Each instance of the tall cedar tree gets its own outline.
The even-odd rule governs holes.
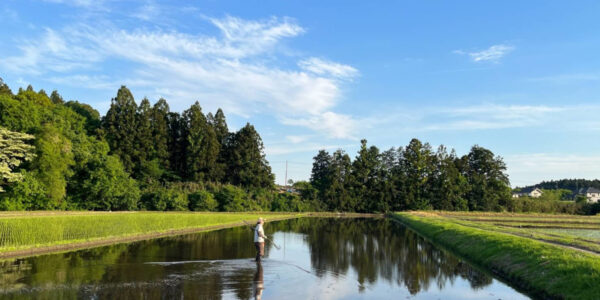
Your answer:
[[[169,138],[169,126],[168,122],[169,106],[165,99],[161,98],[154,104],[152,111],[152,133],[155,150],[155,157],[152,159],[158,159],[161,166],[165,170],[169,169],[169,150],[168,146]]]
[[[325,190],[325,203],[329,208],[330,210],[349,211],[354,211],[356,206],[356,202],[350,191],[351,185],[352,168],[350,156],[340,149],[335,151],[332,155],[330,168],[328,176],[330,177],[328,181],[332,184]]]
[[[126,170],[130,173],[134,168],[139,156],[139,151],[137,147],[138,126],[138,119],[136,114],[137,108],[133,95],[125,86],[121,86],[117,93],[116,97],[112,99],[110,108],[102,120],[102,126],[111,150],[111,154],[116,154],[121,160]]]
[[[208,119],[214,129],[217,139],[219,143],[223,144],[228,136],[229,132],[225,116],[222,110],[219,108],[216,112],[214,116],[210,115],[212,116]]]
[[[235,185],[240,185],[246,187],[261,188],[271,188],[274,182],[274,178],[264,153],[264,146],[261,138],[253,126],[248,123],[242,128],[230,137],[225,150],[228,164],[227,181]]]
[[[140,103],[137,110],[137,129],[136,142],[138,153],[136,160],[136,165],[137,173],[140,173],[146,167],[146,163],[155,157],[155,150],[153,141],[152,122],[152,113],[153,113],[151,105],[148,99],[144,98]]]
[[[168,140],[169,162],[171,171],[176,178],[172,178],[175,180],[181,180],[185,175],[184,173],[186,169],[185,138],[185,124],[183,119],[179,113],[173,112],[169,112],[167,116],[168,132]]]
[[[313,156],[313,162],[311,175],[310,182],[313,187],[318,191],[319,198],[324,199],[327,187],[331,185],[330,178],[329,174],[332,162],[331,155],[325,150],[320,150],[314,158]]]
[[[373,146],[369,148],[367,146],[367,141],[363,139],[361,142],[361,147],[352,165],[353,193],[355,201],[356,201],[354,210],[361,212],[372,211],[375,207],[379,206],[378,202],[382,201],[379,191],[380,187],[380,159],[379,149]]]
[[[219,151],[219,144],[212,126],[210,126],[200,107],[199,103],[195,102],[190,108],[183,113],[185,128],[185,148],[187,168],[187,178],[196,181],[209,181],[213,180],[212,175],[216,166],[217,159]]]
[[[405,174],[405,182],[403,194],[404,205],[403,209],[423,209],[430,208],[429,202],[431,195],[431,182],[433,178],[434,166],[432,162],[432,153],[431,146],[427,143],[423,144],[417,139],[412,139],[403,152],[402,167]]]
[[[223,182],[225,178],[226,174],[226,168],[227,164],[225,155],[227,154],[225,150],[227,146],[226,144],[229,140],[229,135],[230,135],[226,121],[223,111],[219,108],[213,117],[212,112],[207,115],[208,122],[212,127],[215,133],[217,139],[219,143],[219,152],[216,164],[211,175],[214,181],[219,182]]]

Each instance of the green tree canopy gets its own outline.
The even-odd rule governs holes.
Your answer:
[[[121,86],[117,93],[117,96],[111,100],[111,105],[108,111],[102,121],[102,125],[106,139],[110,145],[111,153],[119,156],[126,170],[130,173],[134,168],[139,155],[139,151],[136,145],[138,132],[137,126],[138,122],[137,114],[137,106],[131,91],[124,86]]]

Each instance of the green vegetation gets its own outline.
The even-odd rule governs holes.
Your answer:
[[[392,216],[424,236],[481,266],[498,274],[509,281],[542,297],[565,299],[596,299],[600,292],[600,287],[596,284],[600,278],[600,262],[597,255],[587,252],[594,250],[599,253],[598,244],[568,235],[549,235],[511,227],[505,227],[501,224],[508,224],[511,218],[526,219],[537,221],[547,220],[548,223],[565,222],[565,215],[550,216],[513,214],[475,213],[407,213],[397,213]],[[505,222],[495,221],[500,225],[491,225],[487,222],[480,221],[493,219],[498,220],[505,220]],[[595,224],[596,217],[578,217],[583,222],[588,218]],[[555,244],[569,245],[569,249]],[[567,222],[575,216],[568,216]],[[587,245],[596,249],[586,249]]]
[[[116,212],[110,213],[96,212],[87,212],[85,213],[58,213],[46,214],[42,213],[5,215],[0,214],[0,253],[9,251],[39,247],[124,237],[146,234],[152,234],[185,229],[202,228],[210,226],[234,224],[239,223],[243,220],[254,222],[257,217],[257,214],[229,213],[183,213],[174,212],[170,213],[152,212]],[[295,216],[291,214],[268,214],[268,219],[275,219]]]
[[[35,92],[31,86],[14,94],[0,79],[0,206],[0,210],[93,210],[104,211],[127,210],[216,211],[296,211],[319,210],[315,202],[303,201],[297,194],[279,194],[274,189],[274,177],[266,160],[261,137],[250,123],[235,132],[229,132],[223,110],[205,115],[198,101],[181,114],[170,111],[166,99],[159,99],[153,106],[147,98],[137,104],[131,92],[124,86],[119,89],[106,115],[101,118],[99,113],[88,105],[73,101],[66,102],[56,90],[49,97],[45,91]]]
[[[564,235],[568,236],[584,238],[587,240],[591,240],[595,241],[600,242],[600,231],[598,228],[590,229],[589,228],[583,229],[579,229],[571,227],[569,228],[533,228],[534,232],[538,232],[557,235]]]
[[[375,212],[428,209],[457,211],[562,212],[560,213],[594,214],[600,211],[600,205],[553,200],[565,198],[565,192],[548,192],[548,199],[512,199],[505,163],[490,150],[474,145],[466,155],[460,156],[441,145],[435,152],[429,144],[413,138],[407,146],[382,151],[362,140],[360,149],[353,160],[341,149],[332,154],[322,149],[314,158],[310,182],[302,181],[292,183],[296,192],[279,194],[274,185],[274,176],[266,159],[261,136],[250,123],[235,132],[230,132],[222,109],[204,114],[198,101],[181,113],[171,112],[167,101],[161,98],[153,104],[146,97],[137,104],[131,91],[122,86],[111,101],[111,106],[103,117],[89,105],[74,101],[65,101],[56,90],[49,97],[43,89],[37,92],[30,86],[14,94],[0,79],[0,206],[0,210],[84,210],[107,211],[134,210],[180,211],[314,211]]]
[[[330,210],[367,212],[372,211],[394,211],[412,209],[478,210],[506,210],[510,205],[511,198],[508,177],[505,173],[506,167],[501,158],[496,156],[489,150],[479,146],[473,146],[470,152],[459,158],[454,151],[449,151],[442,145],[434,152],[428,142],[424,144],[417,139],[412,139],[406,147],[397,149],[393,148],[383,152],[374,146],[367,147],[366,139],[362,141],[360,150],[353,162],[343,150],[337,150],[331,155],[322,149],[314,158],[311,179],[311,183],[317,192],[315,196]]]

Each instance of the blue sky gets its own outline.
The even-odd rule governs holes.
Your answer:
[[[600,1],[226,1],[3,0],[0,4],[0,75],[14,90],[31,83],[36,89],[59,90],[65,99],[74,99],[91,104],[104,115],[120,84],[128,85],[138,101],[145,96],[155,102],[160,96],[167,99],[173,111],[182,111],[198,100],[206,113],[223,107],[232,130],[252,122],[261,134],[278,183],[282,183],[287,159],[289,163],[289,179],[309,179],[312,159],[318,150],[343,148],[354,157],[361,137],[383,149],[406,145],[413,136],[437,146],[441,143],[463,155],[474,143],[488,148],[505,159],[513,187],[550,179],[600,177],[600,34]]]

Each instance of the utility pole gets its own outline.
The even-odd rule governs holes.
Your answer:
[[[286,159],[286,164],[285,179],[284,186],[286,189],[286,193],[287,191],[287,180],[288,166],[288,162]]]

